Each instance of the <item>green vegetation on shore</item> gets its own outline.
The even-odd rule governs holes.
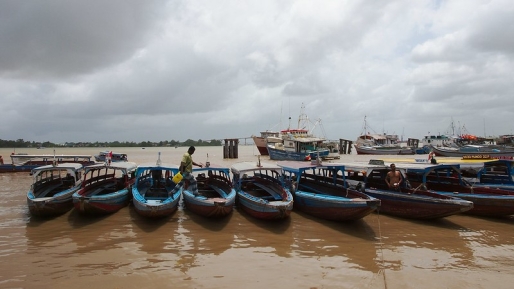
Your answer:
[[[4,140],[0,139],[0,148],[33,148],[44,147],[48,148],[55,147],[164,147],[187,146],[222,146],[222,140],[212,140],[208,141],[198,140],[196,141],[189,139],[183,142],[173,140],[169,141],[165,141],[153,142],[149,141],[137,142],[121,142],[117,141],[111,142],[68,142],[61,144],[60,143],[44,142],[24,141],[23,139],[13,140]]]

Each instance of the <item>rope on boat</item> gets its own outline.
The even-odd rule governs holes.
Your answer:
[[[420,188],[423,190],[427,190],[426,185],[425,187],[424,183],[421,183],[419,186],[414,189],[412,193],[416,193]]]
[[[374,273],[374,275],[367,287],[367,288],[371,288],[372,285],[377,276],[382,275],[384,284],[384,289],[387,289],[387,284],[385,272],[384,257],[383,250],[383,246],[381,230],[380,219],[380,214],[378,209],[377,212],[377,217],[378,229],[379,237],[378,235],[380,258],[381,267],[376,275]]]

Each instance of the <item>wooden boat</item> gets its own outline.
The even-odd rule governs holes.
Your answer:
[[[33,182],[27,194],[27,203],[31,215],[44,217],[47,216],[56,216],[68,212],[73,206],[72,195],[80,189],[82,181],[81,178],[84,168],[80,163],[60,163],[55,165],[40,166],[32,170],[32,174]]]
[[[98,162],[106,162],[110,155],[111,161],[112,162],[123,162],[128,161],[127,154],[115,152],[107,151],[102,151],[97,155],[95,155],[95,160]]]
[[[209,167],[197,168],[193,168],[193,173],[198,183],[199,194],[196,195],[186,187],[187,188],[181,188],[184,205],[189,210],[199,215],[207,217],[223,217],[229,215],[233,210],[236,199],[236,192],[232,184],[230,177],[230,169],[226,167],[210,164]]]
[[[356,140],[354,146],[358,155],[411,155],[415,153],[414,149],[410,147],[402,147],[399,142],[398,135],[377,134],[377,133],[372,134],[368,131],[371,129],[368,125],[365,116],[363,130]]]
[[[428,189],[444,195],[456,197],[473,202],[473,209],[465,212],[469,214],[494,217],[514,215],[514,191],[488,187],[473,186],[463,179],[458,164],[444,165],[427,165],[399,164],[399,167],[406,169],[408,180],[412,186],[424,186]]]
[[[171,179],[179,172],[178,166],[174,165],[166,165],[162,164],[159,157],[158,161],[154,164],[145,164],[137,166],[136,175],[136,180],[132,190],[134,208],[139,215],[150,218],[162,218],[172,215],[177,209],[181,194],[181,190],[172,191],[176,185]]]
[[[131,197],[131,188],[134,183],[134,175],[137,165],[132,162],[120,162],[108,164],[106,163],[101,163],[85,167],[84,177],[81,189],[73,194],[73,202],[75,209],[84,214],[95,215],[102,215],[116,212],[129,204]]]
[[[314,164],[302,162],[278,162],[277,165],[283,168],[286,179],[290,180],[291,189],[294,199],[294,208],[319,218],[337,221],[356,220],[364,217],[377,209],[380,204],[380,200],[369,196],[357,190],[348,188],[344,175],[344,165],[332,163],[319,164]]]
[[[494,160],[496,161],[485,162],[482,168],[479,169],[476,176],[477,180],[472,180],[474,186],[482,186],[498,188],[503,189],[514,190],[514,161],[510,160]]]
[[[395,146],[390,146],[372,145],[374,146],[359,145],[355,144],[354,146],[356,150],[357,154],[362,155],[411,155],[415,153],[413,149],[405,147]]]
[[[394,190],[390,190],[385,182],[386,175],[390,168],[382,164],[369,164],[347,163],[345,165],[346,173],[345,171],[346,180],[357,189],[361,189],[366,194],[381,200],[381,205],[377,211],[383,213],[404,218],[417,219],[434,219],[441,218],[467,211],[473,208],[473,202],[450,196],[445,196],[429,190],[419,187],[414,188],[410,187],[406,181],[402,182],[402,186],[399,191]],[[406,179],[405,169],[397,169],[401,174],[403,179]]]
[[[330,152],[328,148],[321,146],[326,139],[307,135],[308,136],[300,136],[297,134],[290,133],[283,135],[283,143],[273,143],[275,144],[268,143],[268,152],[271,160],[282,160],[305,161],[309,161],[313,159],[317,159],[319,157],[323,158],[328,156]],[[302,130],[306,132],[308,130]]]
[[[266,140],[266,149],[271,160],[289,160],[302,161],[314,159],[318,157],[327,157],[331,153],[329,149],[323,146],[323,143],[327,140],[323,137],[319,137],[315,136],[310,128],[311,122],[305,113],[305,107],[302,103],[301,112],[298,119],[298,125],[296,129],[289,126],[287,129],[281,130],[279,134],[268,133]],[[258,147],[259,151],[261,151],[260,147],[263,143],[259,141],[255,143]],[[320,119],[313,125],[321,124]]]
[[[267,147],[267,144],[270,143],[274,144],[275,143],[279,143],[283,142],[281,137],[280,132],[270,131],[261,131],[259,136],[252,136],[252,138],[261,156],[262,155],[269,155]]]
[[[284,187],[283,173],[282,168],[274,164],[262,163],[260,161],[256,163],[248,162],[235,163],[231,167],[231,171],[233,175],[233,181],[237,196],[237,203],[240,208],[253,217],[266,220],[288,218],[293,208],[293,197],[289,189]]]
[[[30,172],[34,169],[43,166],[55,164],[68,163],[77,163],[85,166],[93,164],[94,162],[91,155],[62,155],[38,154],[37,155],[31,154],[18,153],[14,153],[10,155],[11,160],[11,164],[0,164],[0,173],[17,172]]]
[[[437,156],[451,157],[455,157],[489,159],[513,159],[514,155],[514,148],[510,147],[501,146],[495,145],[465,145],[458,147],[440,147],[432,146],[431,149],[433,153]]]

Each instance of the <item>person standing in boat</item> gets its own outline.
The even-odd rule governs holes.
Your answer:
[[[189,183],[188,188],[195,196],[198,195],[198,187],[197,182],[192,173],[193,165],[201,168],[204,166],[200,163],[193,162],[192,156],[195,151],[195,146],[190,146],[187,152],[183,155],[179,169],[179,170],[183,177],[181,181],[176,185],[171,194],[176,193],[185,182],[187,180]]]
[[[390,170],[388,173],[387,173],[385,181],[389,188],[389,189],[398,191],[400,187],[400,185],[402,181],[401,173],[400,172],[396,170],[395,164],[394,163],[390,165],[391,172]]]
[[[108,165],[110,165],[112,161],[112,151],[109,151],[106,155],[106,160]]]

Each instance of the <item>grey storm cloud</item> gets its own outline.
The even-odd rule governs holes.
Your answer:
[[[491,134],[511,133],[514,110],[512,103],[514,66],[513,61],[514,4],[507,0],[435,1],[381,1],[377,2],[335,1],[315,2],[290,0],[282,1],[204,1],[19,1],[9,0],[0,2],[0,93],[2,104],[0,138],[58,142],[71,141],[120,141],[208,139],[251,135],[270,128],[280,129],[287,125],[289,117],[296,120],[303,104],[310,119],[321,118],[327,139],[355,139],[361,131],[364,117],[376,129],[420,139],[427,131],[444,131],[453,119],[458,120],[472,133],[480,134],[486,121]]]
[[[102,69],[132,56],[135,50],[142,48],[146,39],[159,22],[155,20],[165,16],[161,12],[165,1],[51,1],[1,1],[0,38],[1,43],[0,72],[4,77],[29,78],[45,79],[50,78],[68,78]]]

